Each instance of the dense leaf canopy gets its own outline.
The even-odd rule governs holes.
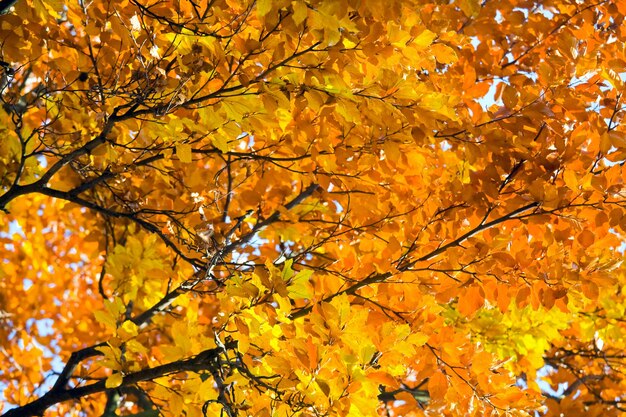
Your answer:
[[[626,0],[194,0],[21,0],[0,2],[0,241],[0,396],[6,416],[355,416],[626,416],[626,267],[621,262],[626,232],[626,129],[623,124],[626,59]]]

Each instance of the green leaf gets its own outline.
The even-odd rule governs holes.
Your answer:
[[[303,298],[306,299],[311,299],[313,296],[313,289],[309,282],[309,278],[313,275],[313,270],[302,270],[297,273],[291,280],[291,284],[287,287],[290,298],[297,299]]]
[[[293,259],[287,259],[284,263],[283,269],[281,273],[282,278],[286,281],[290,279],[292,276],[294,271],[292,270]]]

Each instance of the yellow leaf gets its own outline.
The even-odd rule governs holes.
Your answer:
[[[424,48],[432,44],[432,43],[437,36],[434,32],[431,31],[426,29],[419,35],[413,40],[413,44],[418,47]]]
[[[301,24],[306,18],[308,14],[308,9],[306,3],[303,1],[297,1],[293,2],[293,8],[294,12],[292,16],[292,17],[294,21],[297,25]]]
[[[431,46],[431,50],[435,57],[437,61],[443,64],[450,64],[454,63],[458,61],[458,57],[454,49],[446,45],[438,43]]]
[[[97,321],[105,325],[106,327],[114,329],[117,327],[117,322],[121,314],[124,312],[125,308],[123,301],[119,298],[115,298],[113,301],[105,300],[104,303],[105,311],[97,311],[93,313]]]
[[[118,336],[122,338],[125,341],[133,337],[137,336],[138,332],[138,326],[130,320],[126,320],[118,329]]]
[[[174,340],[174,345],[179,348],[181,353],[185,354],[191,350],[193,338],[193,334],[190,330],[189,323],[185,322],[176,322],[172,327],[172,336]]]
[[[189,163],[192,162],[192,150],[190,145],[188,144],[178,144],[180,145],[176,145],[176,154],[181,162],[185,163]]]
[[[113,317],[108,311],[104,311],[100,310],[94,312],[94,316],[96,320],[97,321],[102,324],[106,327],[110,329],[115,329],[116,327],[116,317]]]
[[[61,18],[57,10],[63,10],[63,5],[60,1],[54,0],[55,1],[46,0],[48,1],[39,0],[35,0],[33,3],[34,8],[38,16],[44,19],[49,15],[54,18]]]
[[[225,136],[221,134],[217,134],[213,136],[212,136],[211,140],[213,145],[217,148],[223,153],[225,153],[229,152],[229,149],[228,142]]]
[[[257,16],[262,17],[269,13],[272,8],[272,0],[257,0]]]
[[[142,345],[142,344],[135,340],[129,340],[125,342],[125,346],[127,350],[131,352],[143,354],[148,352],[147,348]]]
[[[102,353],[103,357],[97,362],[102,366],[106,367],[113,370],[117,370],[121,369],[121,358],[122,354],[121,350],[117,347],[108,344],[103,346],[97,347],[96,350]]]
[[[418,332],[410,334],[405,341],[416,347],[422,346],[429,340],[429,336],[421,332]]]
[[[120,373],[114,373],[106,379],[105,386],[105,387],[109,389],[118,387],[122,385],[123,379],[123,375]]]

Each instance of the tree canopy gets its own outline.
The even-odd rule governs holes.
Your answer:
[[[0,210],[0,410],[6,416],[281,416],[626,416],[626,267],[622,262],[626,232],[626,138],[624,97],[626,74],[626,0],[210,0],[21,0],[0,2]]]

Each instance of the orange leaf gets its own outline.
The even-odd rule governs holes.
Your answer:
[[[458,309],[463,316],[470,317],[474,315],[474,313],[484,305],[484,292],[480,286],[473,285],[466,289],[466,290],[463,294],[459,296]]]
[[[447,378],[445,374],[438,369],[433,375],[429,377],[428,384],[428,391],[432,400],[443,400],[448,389],[448,382]]]

